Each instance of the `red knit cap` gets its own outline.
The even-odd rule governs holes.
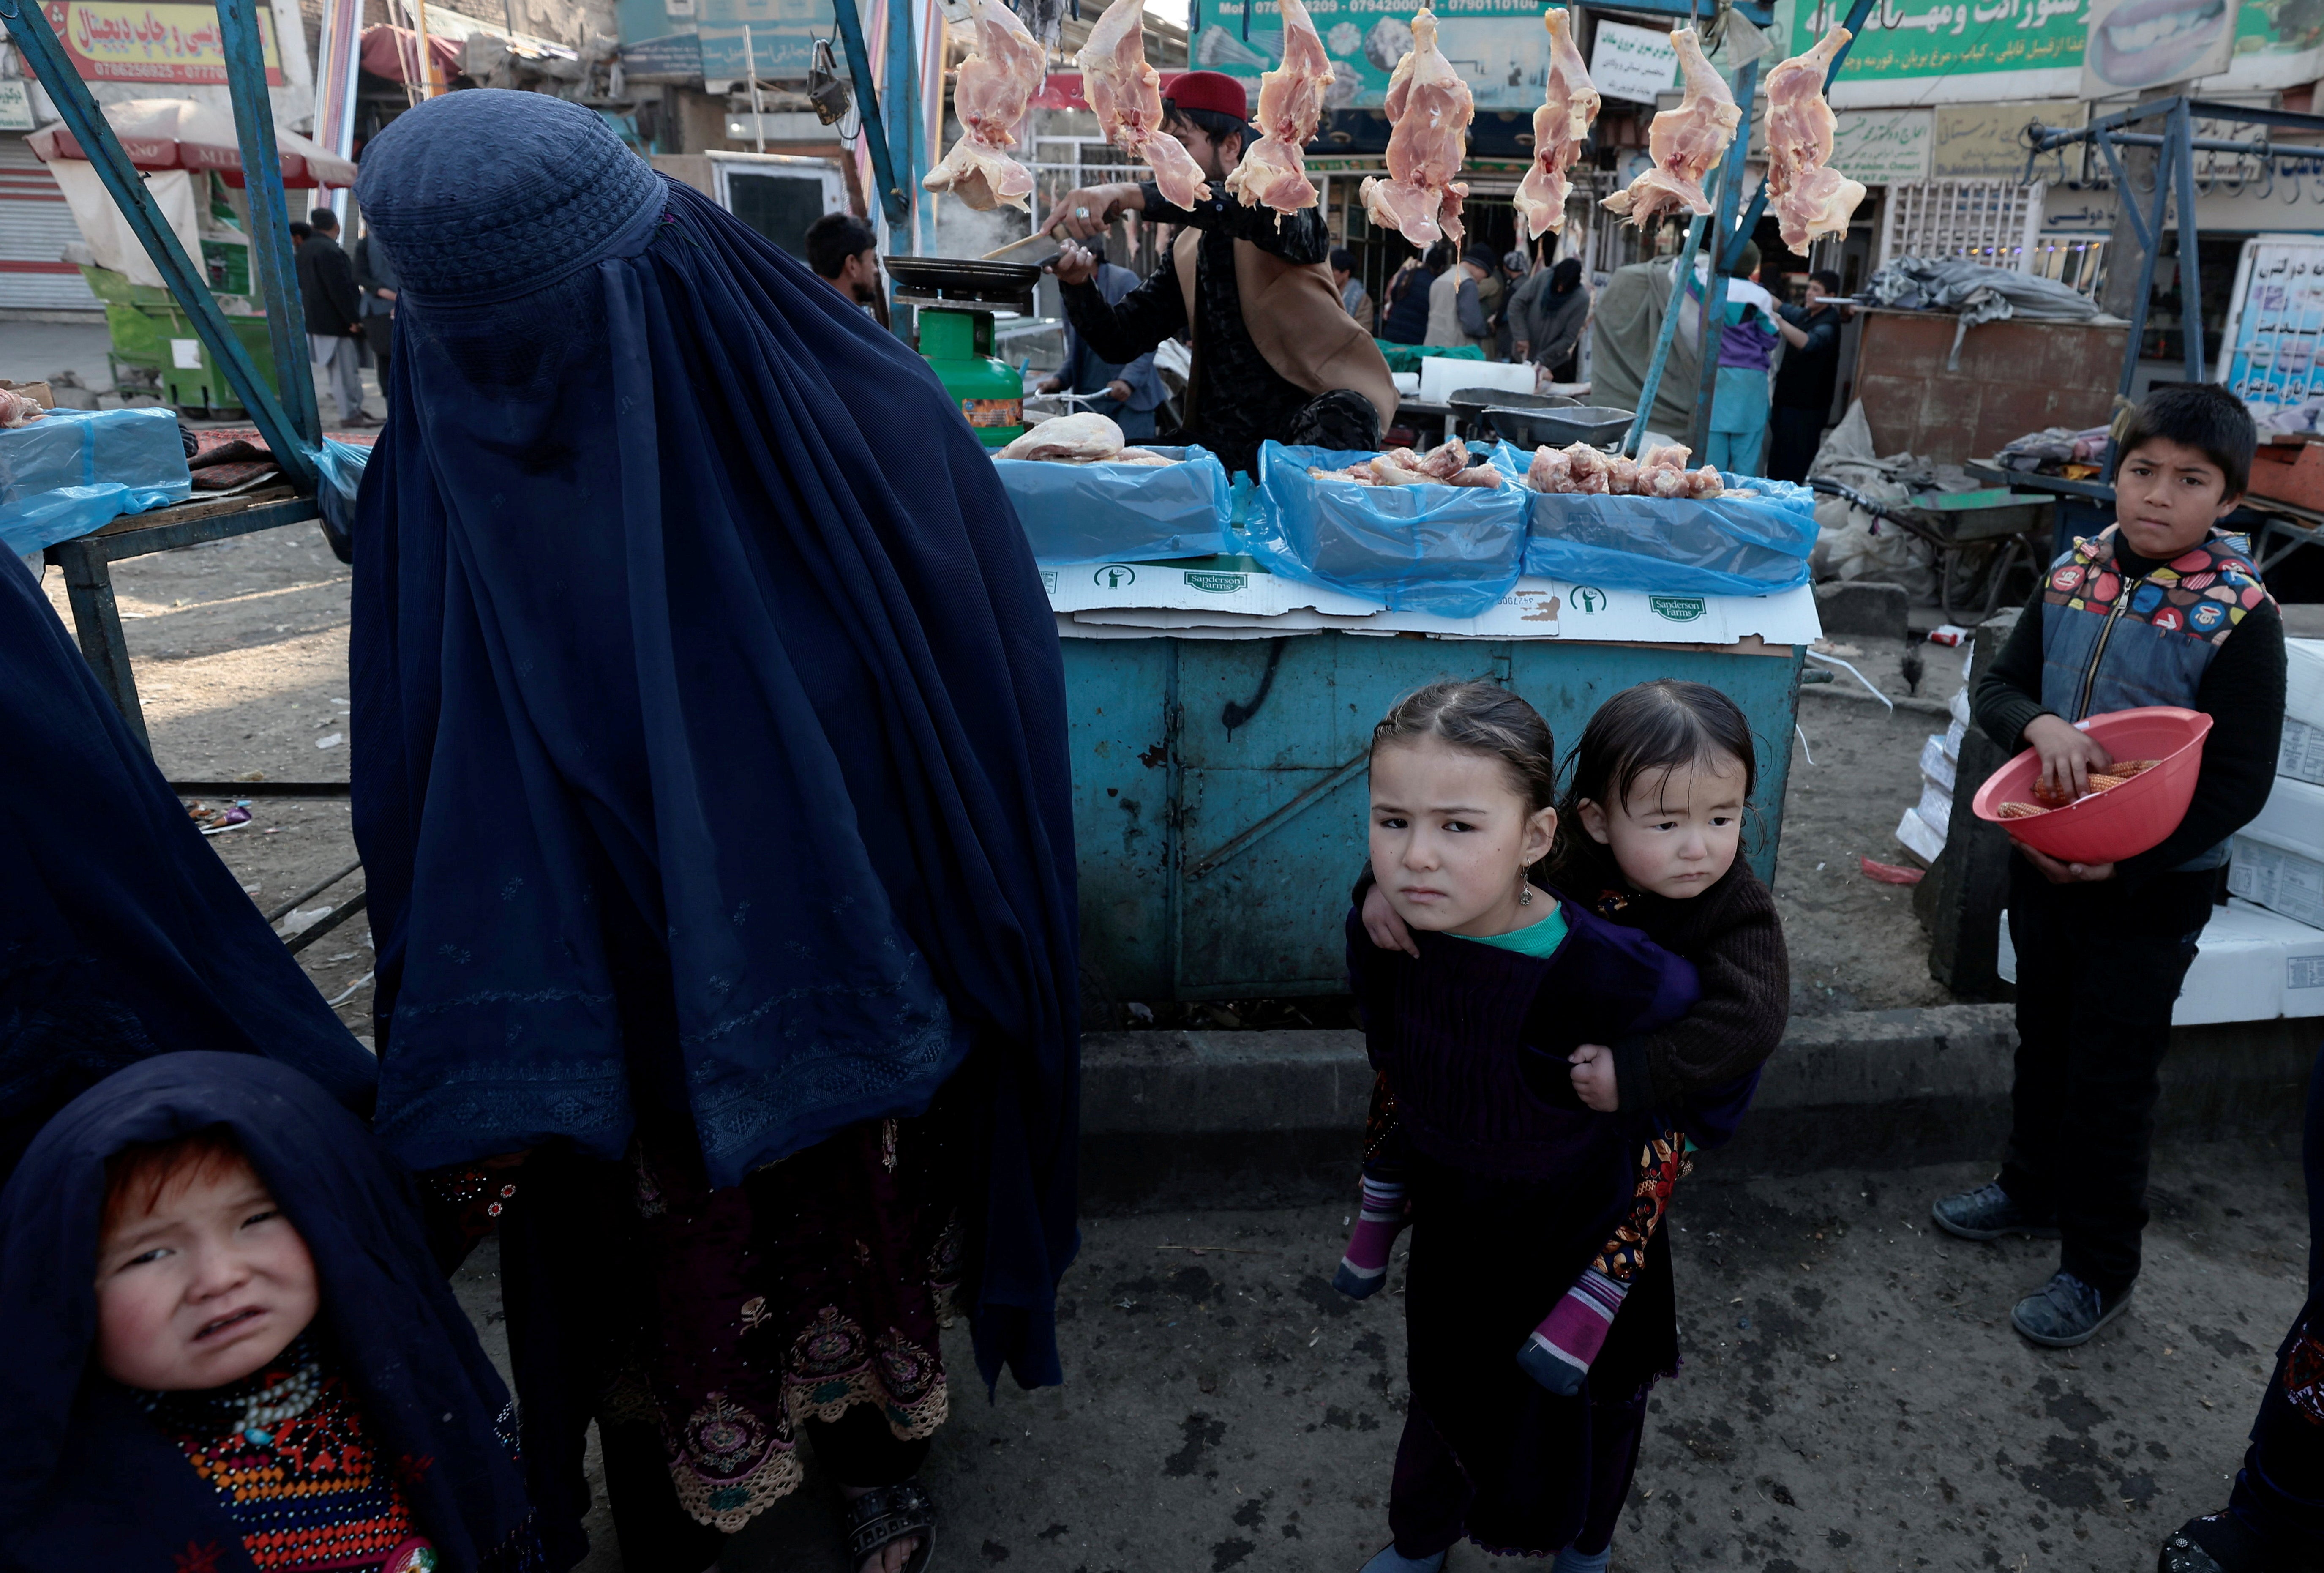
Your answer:
[[[1249,97],[1244,85],[1236,79],[1217,71],[1195,70],[1179,75],[1170,83],[1166,97],[1177,109],[1206,111],[1231,116],[1239,120],[1248,119],[1250,111]]]

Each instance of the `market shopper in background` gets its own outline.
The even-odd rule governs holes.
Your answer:
[[[2057,1348],[2080,1345],[2124,1309],[2139,1272],[2153,1115],[2175,1001],[2213,908],[2233,833],[2258,814],[2273,788],[2287,690],[2282,617],[2252,563],[2248,541],[2218,526],[2245,493],[2256,445],[2254,422],[2241,401],[2217,384],[2178,384],[2153,393],[2120,430],[2115,523],[2052,563],[1972,700],[1976,722],[2005,752],[2038,751],[2045,795],[2078,798],[2112,757],[2076,724],[2092,716],[2145,706],[2180,706],[2212,716],[2190,803],[2161,845],[2116,864],[2064,864],[2021,845],[2012,864],[2006,921],[2017,958],[2015,1063],[2011,1135],[1995,1182],[1933,1203],[1934,1222],[1961,1238],[1987,1241],[2009,1234],[2062,1240],[2059,1271],[2014,1308],[2012,1324],[2031,1343]]]
[[[1456,265],[1447,268],[1430,286],[1425,345],[1441,347],[1474,347],[1481,349],[1489,344],[1491,313],[1499,298],[1494,256],[1487,246],[1471,246]]]
[[[1038,392],[1052,394],[1066,392],[1101,396],[1080,408],[1114,420],[1130,442],[1150,440],[1157,433],[1157,412],[1167,395],[1151,350],[1126,364],[1105,361],[1092,350],[1081,334],[1068,323],[1065,333],[1065,356],[1059,371],[1039,383]],[[1131,270],[1104,260],[1104,244],[1102,240],[1089,248],[1100,260],[1093,282],[1109,304],[1116,303],[1138,287],[1139,280]]]
[[[1457,252],[1451,242],[1440,240],[1419,256],[1407,259],[1384,291],[1386,301],[1377,335],[1382,341],[1410,346],[1421,346],[1427,338],[1432,286],[1434,281],[1453,266]]]
[[[492,1208],[530,1485],[557,1568],[585,1554],[591,1424],[627,1573],[701,1573],[733,1533],[801,1485],[807,1447],[835,1482],[852,1573],[896,1573],[929,1543],[934,1509],[916,1476],[950,1402],[943,1330],[959,1297],[984,1381],[1059,1382],[1055,1285],[1075,1251],[1078,1019],[1074,869],[1062,656],[1038,572],[995,468],[920,357],[710,199],[650,169],[589,109],[544,95],[479,88],[406,110],[369,147],[357,190],[401,271],[405,366],[359,499],[350,648],[354,819],[378,952],[379,1137],[447,1200]]]
[[[1747,240],[1729,266],[1719,345],[1715,390],[1706,460],[1719,470],[1742,476],[1759,476],[1771,412],[1770,368],[1778,340],[1798,347],[1807,340],[1804,332],[1776,315],[1775,301],[1757,281],[1761,257],[1756,244]],[[1693,302],[1700,302],[1707,271],[1699,266],[1689,285]],[[1682,328],[1692,330],[1700,309],[1692,304]]]
[[[355,279],[363,297],[362,318],[365,338],[376,363],[383,401],[389,389],[393,343],[394,304],[400,293],[401,279],[385,248],[369,230],[357,243],[353,258]]]
[[[1376,450],[1397,408],[1395,386],[1379,347],[1350,316],[1330,271],[1331,238],[1320,208],[1288,216],[1243,205],[1224,191],[1224,180],[1254,140],[1244,85],[1221,72],[1192,71],[1176,79],[1165,104],[1165,128],[1180,140],[1211,182],[1213,195],[1189,211],[1167,204],[1152,182],[1082,188],[1067,193],[1041,223],[1044,233],[1063,229],[1074,243],[1093,240],[1123,212],[1180,228],[1167,264],[1120,301],[1109,301],[1094,282],[1099,259],[1080,244],[1068,244],[1054,263],[1067,318],[1086,344],[1106,359],[1127,364],[1174,337],[1189,336],[1194,352],[1179,436],[1212,449],[1231,472],[1252,470],[1264,440],[1345,450]]]
[[[1836,390],[1843,313],[1834,300],[1842,286],[1839,274],[1827,269],[1811,273],[1811,294],[1805,306],[1780,303],[1775,308],[1780,319],[1804,333],[1806,342],[1791,344],[1775,373],[1766,474],[1774,479],[1804,483],[1821,442]]]
[[[870,314],[880,295],[880,273],[876,234],[867,220],[851,213],[838,212],[821,215],[807,229],[803,239],[807,261],[812,271],[843,296]]]
[[[1370,299],[1360,280],[1354,276],[1355,260],[1351,252],[1342,248],[1333,251],[1331,262],[1335,286],[1339,289],[1342,303],[1351,318],[1369,334],[1374,330],[1374,309]]]
[[[339,220],[328,208],[316,208],[307,220],[312,234],[296,249],[296,264],[313,365],[327,367],[339,408],[338,426],[351,430],[378,423],[364,412],[361,372],[364,358],[364,301],[349,259],[338,243]]]
[[[1514,357],[1543,367],[1552,383],[1577,382],[1580,338],[1590,319],[1591,296],[1582,283],[1582,265],[1578,259],[1566,258],[1547,268],[1535,270],[1518,289],[1509,311],[1515,336]]]

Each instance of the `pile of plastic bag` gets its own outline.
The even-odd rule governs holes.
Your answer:
[[[160,406],[98,412],[59,409],[23,427],[0,432],[0,545],[20,556],[89,533],[119,517],[185,501],[191,493],[191,477],[174,412]]]

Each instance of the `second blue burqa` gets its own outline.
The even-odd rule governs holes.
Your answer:
[[[566,1140],[591,1157],[621,1155],[642,1106],[690,1115],[712,1184],[725,1185],[863,1119],[918,1113],[973,1050],[990,1083],[976,1324],[988,1377],[1006,1357],[1023,1381],[1056,1381],[1053,1288],[1074,1250],[1077,1023],[1074,871],[1061,660],[1038,574],[991,464],[921,360],[721,208],[649,171],[587,112],[537,95],[477,90],[424,104],[370,151],[360,196],[405,279],[390,420],[370,465],[356,514],[355,807],[379,942],[380,1135],[420,1169]]]

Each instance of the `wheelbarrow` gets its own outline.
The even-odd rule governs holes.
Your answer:
[[[1830,477],[1810,476],[1807,485],[1819,493],[1840,497],[1880,521],[1890,523],[1932,547],[1940,611],[1949,620],[1981,621],[1997,610],[2014,573],[2022,566],[2036,576],[2045,561],[2054,500],[2045,494],[2016,493],[2004,487],[1931,495],[1924,501],[1904,504],[1879,503]]]

